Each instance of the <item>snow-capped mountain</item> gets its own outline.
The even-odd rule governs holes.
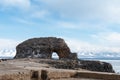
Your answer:
[[[104,51],[100,51],[96,52],[95,50],[95,52],[91,51],[81,51],[78,53],[78,57],[81,58],[81,57],[84,58],[120,58],[120,53],[118,52],[114,52]]]
[[[82,50],[78,52],[77,51],[78,58],[120,58],[120,53],[119,52],[105,51],[94,51],[90,50],[92,51],[88,50]],[[16,52],[16,50],[14,49],[0,49],[0,58],[13,58],[15,56]],[[58,55],[55,53],[53,53],[52,57],[53,55],[53,58],[58,58]]]
[[[15,56],[16,52],[16,50],[14,49],[0,49],[0,58],[13,58]]]

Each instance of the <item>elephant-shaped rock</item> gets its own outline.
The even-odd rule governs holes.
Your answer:
[[[65,42],[62,38],[50,37],[42,37],[40,38],[35,38],[29,39],[23,42],[16,47],[16,54],[15,58],[42,58],[51,59],[52,57],[53,52],[56,52],[59,57],[59,59],[64,58],[69,58],[69,57],[71,53],[70,49],[69,48]]]

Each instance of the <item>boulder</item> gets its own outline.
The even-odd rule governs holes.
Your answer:
[[[92,71],[106,72],[110,72],[114,73],[115,71],[113,69],[112,65],[110,63],[99,61],[92,61],[84,60],[80,60],[79,64],[80,62],[79,67],[83,68],[81,69],[86,69]]]
[[[43,37],[41,38],[35,38],[29,39],[23,42],[16,47],[16,54],[15,58],[45,58],[49,59],[52,58],[52,53],[55,52],[56,52],[60,59],[63,58],[69,58],[69,54],[71,53],[69,48],[63,39],[54,37]]]

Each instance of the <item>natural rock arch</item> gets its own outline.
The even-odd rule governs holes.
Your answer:
[[[40,38],[35,38],[29,39],[23,42],[16,47],[16,51],[17,51],[15,58],[29,58],[27,57],[34,58],[52,58],[53,51],[54,52],[56,52],[60,59],[63,58],[69,58],[69,56],[71,53],[70,49],[69,48],[63,39],[54,37],[44,37]]]

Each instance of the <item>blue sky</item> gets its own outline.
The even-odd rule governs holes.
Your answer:
[[[51,36],[64,38],[70,47],[76,51],[78,51],[82,49],[95,50],[99,49],[102,50],[108,50],[120,52],[120,5],[120,0],[1,0],[0,3],[0,48],[9,47],[14,47],[20,42],[29,38],[40,37],[47,37]]]

